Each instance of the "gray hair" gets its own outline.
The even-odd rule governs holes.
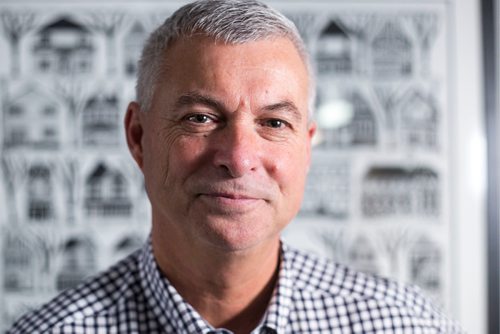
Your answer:
[[[171,44],[180,38],[201,34],[222,42],[226,44],[241,44],[273,37],[284,37],[289,39],[295,46],[309,73],[310,88],[309,95],[309,115],[312,114],[315,96],[315,82],[310,59],[303,41],[294,23],[277,11],[258,1],[252,0],[198,0],[180,8],[152,33],[146,42],[139,63],[138,76],[136,88],[137,99],[143,111],[149,110],[152,106],[152,100],[162,67],[166,51]]]

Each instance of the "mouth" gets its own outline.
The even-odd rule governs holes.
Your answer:
[[[255,200],[259,199],[257,198],[243,194],[231,193],[208,193],[199,195],[204,196],[219,198],[225,198],[233,200]]]
[[[197,196],[206,204],[213,208],[218,209],[224,211],[246,211],[252,209],[262,201],[262,199],[245,194],[233,193],[220,193],[202,193]]]

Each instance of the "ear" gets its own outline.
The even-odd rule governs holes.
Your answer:
[[[143,121],[139,104],[136,102],[131,102],[128,106],[124,121],[127,144],[130,151],[134,159],[138,165],[141,170],[143,169],[143,145],[142,141],[143,137]]]
[[[308,142],[307,146],[308,172],[310,167],[311,161],[311,152],[313,140],[313,138],[315,134],[317,129],[317,125],[314,121],[310,121],[309,125],[308,123],[307,138]]]

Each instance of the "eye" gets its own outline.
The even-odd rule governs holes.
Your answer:
[[[269,127],[279,129],[288,126],[288,123],[282,120],[278,119],[269,119],[264,122],[264,125]]]
[[[194,114],[187,117],[186,118],[186,119],[191,122],[203,124],[204,123],[208,123],[214,120],[209,116],[205,114]]]

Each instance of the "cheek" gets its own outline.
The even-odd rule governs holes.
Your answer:
[[[206,144],[202,138],[195,138],[188,136],[180,136],[176,138],[176,140],[172,141],[168,147],[168,161],[166,174],[167,178],[166,182],[171,183],[182,182],[190,175],[201,168],[206,155]]]
[[[302,147],[298,147],[294,150],[288,150],[286,154],[275,155],[275,164],[274,177],[280,186],[282,194],[289,199],[296,199],[291,202],[296,205],[296,202],[301,200],[306,178],[308,165],[307,151]]]

